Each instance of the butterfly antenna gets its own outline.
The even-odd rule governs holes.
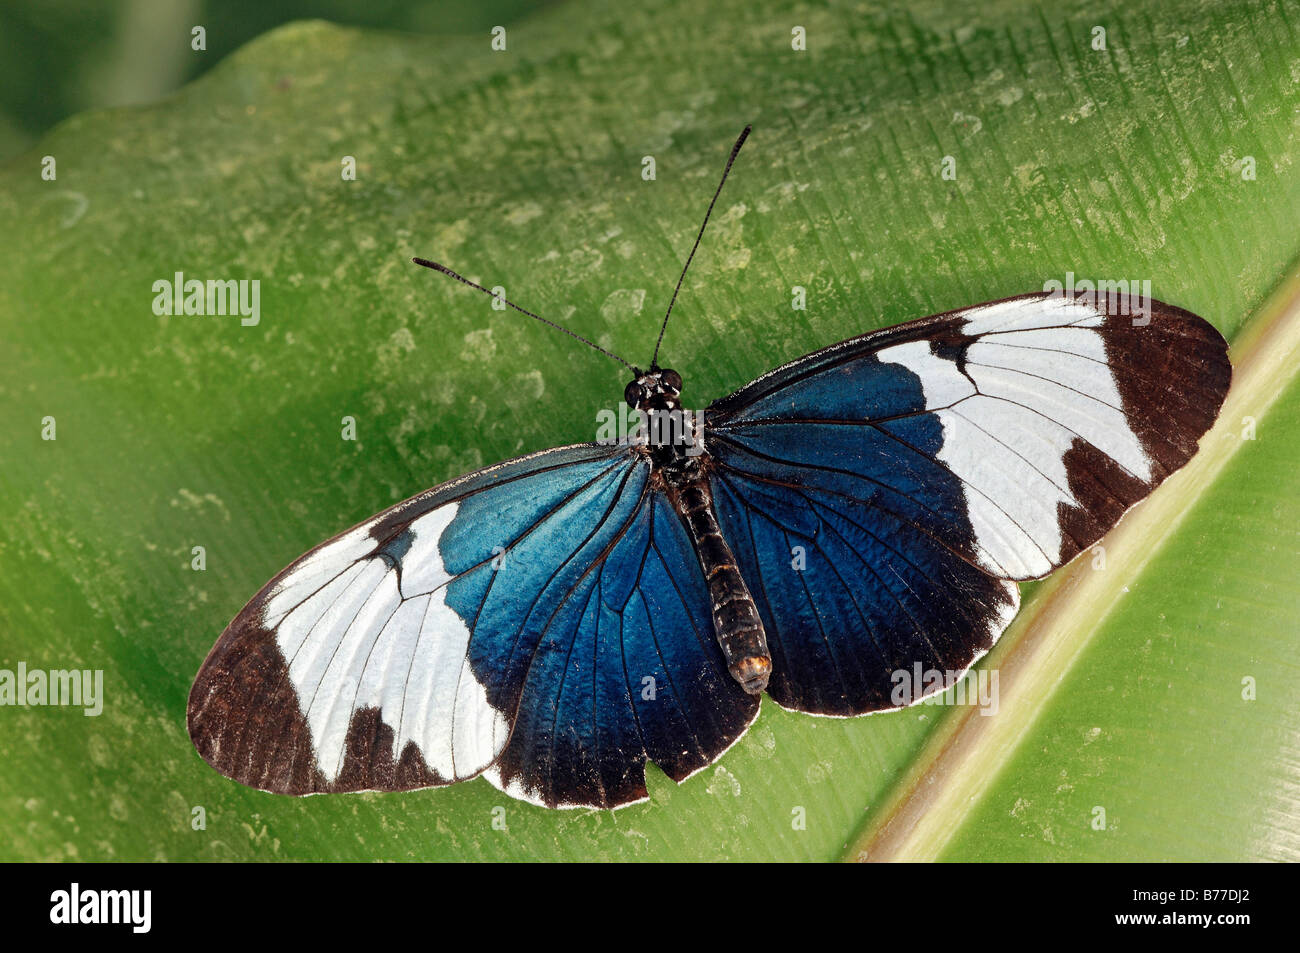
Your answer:
[[[693,247],[683,268],[662,323],[651,364],[652,369],[657,368],[657,357],[672,310],[688,269],[699,246],[712,211],[734,162],[740,150],[752,129],[752,125],[746,125],[732,149],[717,189],[709,205]]]
[[[605,355],[618,361],[635,373],[639,375],[639,370],[622,358],[568,329],[527,310],[506,299],[501,298],[504,304],[520,313],[535,319],[572,337]],[[468,286],[496,298],[494,293],[441,264],[417,257],[412,259],[415,264],[435,270],[451,277]]]

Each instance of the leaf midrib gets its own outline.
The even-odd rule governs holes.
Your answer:
[[[1296,261],[1232,346],[1233,383],[1215,424],[1201,440],[1201,452],[1146,500],[1134,507],[1104,539],[1111,560],[1130,568],[1123,572],[1093,572],[1089,560],[1077,559],[1046,582],[983,664],[999,673],[999,713],[987,718],[974,706],[949,706],[912,764],[846,847],[843,861],[926,861],[939,859],[968,816],[980,805],[1077,661],[1136,578],[1167,543],[1244,444],[1237,431],[1247,415],[1259,421],[1300,372],[1300,261]]]

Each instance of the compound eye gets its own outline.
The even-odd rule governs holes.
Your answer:
[[[644,391],[640,384],[636,381],[632,381],[625,387],[624,400],[629,407],[635,408],[644,397]]]
[[[682,386],[682,379],[679,373],[671,369],[665,368],[661,370],[661,381],[670,389],[680,393]]]

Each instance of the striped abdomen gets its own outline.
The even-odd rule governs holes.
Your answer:
[[[707,478],[701,474],[676,488],[671,497],[677,511],[686,527],[707,582],[712,608],[712,616],[715,634],[731,674],[749,694],[760,694],[767,686],[772,664],[764,629],[751,595],[736,565],[736,560],[720,531]]]

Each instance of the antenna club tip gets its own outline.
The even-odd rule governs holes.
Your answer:
[[[411,259],[413,263],[446,274],[451,274],[455,277],[459,277],[450,272],[445,266],[433,261],[419,257],[415,257]]]

